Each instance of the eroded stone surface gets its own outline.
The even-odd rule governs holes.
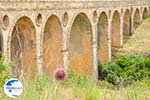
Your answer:
[[[112,24],[112,37],[111,35],[112,41],[112,47],[119,48],[120,46],[120,16],[118,11],[115,11],[113,15]]]
[[[99,63],[108,63],[108,21],[106,13],[103,12],[100,17],[99,19],[98,26],[98,57]]]
[[[130,29],[133,33],[136,28],[141,22],[143,18],[150,14],[150,10],[149,3],[150,5],[150,0],[138,0],[140,1],[130,0],[94,0],[70,1],[60,1],[26,0],[21,1],[19,0],[12,0],[14,1],[6,0],[0,0],[0,11],[1,9],[0,18],[1,26],[3,38],[3,47],[4,52],[8,52],[8,59],[17,61],[17,65],[12,68],[14,70],[23,69],[26,73],[28,69],[33,75],[34,77],[34,73],[38,68],[38,73],[42,73],[43,66],[47,72],[51,73],[60,65],[64,66],[66,69],[70,68],[82,74],[89,76],[98,72],[97,67],[97,62],[99,61],[105,63],[112,60],[113,48],[120,47],[123,43],[122,44],[123,35],[131,34]],[[16,33],[20,38],[20,43],[17,39],[17,36],[12,37]],[[103,11],[107,14],[104,16],[100,16]],[[9,19],[3,20],[3,19],[6,14]],[[128,9],[130,13],[124,14]],[[48,16],[52,16],[47,21],[46,20]],[[16,31],[16,26],[18,26],[18,33]],[[79,14],[79,17],[78,15],[74,21],[74,17]],[[24,16],[25,18],[18,19]],[[41,16],[37,17],[39,13]],[[130,25],[128,24],[130,19]],[[29,65],[34,66],[33,68]],[[66,12],[66,17],[64,16]],[[14,28],[14,24],[16,25]],[[14,34],[12,36],[10,34]]]
[[[50,17],[46,23],[46,25],[44,31],[44,44],[43,42],[44,48],[44,67],[50,72],[48,73],[53,73],[53,72],[56,68],[60,66],[61,67],[63,66],[62,59],[62,51],[61,53],[62,47],[62,31],[61,27],[60,22],[56,16],[53,15],[51,16]]]
[[[88,18],[83,14],[79,14],[75,19],[73,24],[70,36],[70,68],[80,73],[81,74],[91,76],[92,74],[92,49],[91,42],[92,36],[91,38],[92,34],[90,24]]]
[[[25,17],[23,17],[19,19],[15,25],[13,31],[11,38],[11,58],[13,62],[14,60],[14,69],[13,69],[15,74],[20,74],[22,68],[25,73],[25,76],[28,77],[33,77],[35,75],[36,67],[36,42],[35,33],[36,35],[35,27],[34,27],[32,22],[29,18]]]

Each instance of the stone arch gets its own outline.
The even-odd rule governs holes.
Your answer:
[[[111,52],[112,56],[112,59],[114,59],[116,51],[117,50],[115,49],[120,47],[120,15],[118,11],[117,10],[113,13],[112,20],[112,28],[111,41],[111,50],[112,54]]]
[[[76,71],[81,74],[91,76],[92,74],[92,30],[88,17],[83,13],[79,13],[81,14],[78,14],[75,18],[71,28],[70,37],[70,41],[69,39],[70,43],[69,47],[70,55],[70,67],[71,69]]]
[[[133,22],[134,26],[133,24],[134,28],[134,31],[137,29],[140,24],[140,12],[138,8],[137,7],[134,13],[134,20],[133,18],[134,24]]]
[[[108,39],[108,20],[107,16],[105,12],[102,12],[100,15],[98,22],[98,61],[101,63],[107,63],[108,61],[108,42],[107,37]]]
[[[144,20],[147,16],[148,18],[148,10],[146,6],[143,10],[142,17]]]
[[[67,12],[66,11],[63,15],[62,23],[65,28],[66,26],[67,25],[69,20],[69,16]]]
[[[37,70],[36,69],[36,30],[34,25],[32,21],[29,17],[25,16],[24,16],[20,18],[19,18],[15,24],[15,27],[14,25],[13,30],[11,36],[10,45],[11,49],[10,53],[11,55],[11,59],[14,63],[15,62],[13,66],[12,71],[17,76],[23,73],[24,73],[24,76],[30,78],[34,77]]]
[[[4,15],[2,19],[2,28],[5,30],[7,30],[9,26],[10,20],[9,21],[9,16],[8,15]]]
[[[63,66],[63,62],[62,51],[61,53],[62,49],[62,30],[61,23],[59,19],[56,15],[51,15],[47,20],[44,28],[43,41],[43,54],[44,64],[44,68],[47,74],[53,73],[56,68],[60,66]]]
[[[120,48],[120,15],[118,11],[117,10],[113,13],[112,22],[112,47],[118,48],[119,46]]]
[[[124,21],[123,26],[123,39],[125,43],[126,41],[129,37],[131,34],[131,15],[129,9],[127,9],[124,14],[124,16],[123,23]]]

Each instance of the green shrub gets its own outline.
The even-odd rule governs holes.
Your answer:
[[[0,99],[2,99],[3,97],[3,100],[6,100],[4,98],[6,98],[7,97],[4,93],[3,91],[5,82],[10,78],[10,74],[11,68],[10,70],[11,66],[10,68],[11,64],[11,63],[4,64],[6,63],[4,63],[5,57],[1,57],[0,60]]]
[[[10,77],[10,67],[11,63],[5,64],[4,65],[4,61],[5,57],[1,57],[3,58],[0,58],[0,82],[1,80],[0,84],[0,88],[4,88],[3,87],[5,83]]]
[[[134,82],[135,81],[139,80],[148,79],[150,78],[150,58],[148,58],[142,55],[137,55],[132,54],[124,56],[119,56],[115,61],[107,64],[99,64],[99,79],[104,80],[106,80],[118,86],[125,86]]]

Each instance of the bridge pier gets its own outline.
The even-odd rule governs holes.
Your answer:
[[[123,15],[121,15],[120,18],[120,47],[124,46],[123,45],[123,26],[124,22],[123,19]]]
[[[10,29],[5,30],[3,29],[1,30],[2,34],[1,32],[3,39],[2,43],[3,41],[3,47],[2,51],[3,49],[3,54],[1,55],[5,56],[6,59],[5,60],[6,63],[11,61],[10,59],[10,55],[9,51],[10,53],[9,45],[7,44],[8,38],[9,40],[8,34]]]
[[[140,8],[140,13],[139,11],[140,17],[140,23],[142,23],[143,19],[143,15],[142,8]]]
[[[44,52],[43,48],[44,46],[43,37],[45,26],[48,19],[52,14],[56,17],[54,19],[49,21],[47,29],[49,33],[52,33],[51,36],[53,35],[53,39],[50,38],[45,46],[51,46],[51,53],[56,53],[55,57],[52,57],[55,63],[50,66],[49,71],[53,66],[57,66],[53,70],[58,66],[57,63],[63,66],[67,70],[71,68],[70,63],[71,56],[70,49],[70,36],[72,27],[71,25],[75,22],[75,18],[79,13],[76,24],[72,33],[75,34],[71,37],[75,40],[79,38],[74,39],[76,34],[81,35],[81,41],[76,41],[78,42],[73,45],[78,47],[74,51],[75,56],[74,61],[72,65],[74,69],[81,72],[82,75],[88,71],[93,79],[96,80],[98,79],[98,60],[100,57],[106,59],[105,62],[110,62],[112,59],[112,44],[119,48],[123,46],[124,36],[124,13],[127,9],[129,13],[127,14],[126,24],[128,29],[126,33],[133,33],[136,28],[135,26],[140,24],[143,19],[144,8],[147,8],[147,14],[150,15],[150,4],[149,0],[143,0],[138,2],[134,1],[131,2],[127,1],[106,1],[91,1],[84,1],[78,2],[70,1],[50,2],[52,1],[45,2],[41,1],[37,3],[38,2],[33,2],[27,1],[29,2],[21,1],[15,2],[11,1],[11,3],[7,2],[3,0],[3,2],[0,1],[0,9],[2,13],[0,15],[2,19],[1,22],[1,27],[3,38],[3,53],[7,55],[7,61],[11,61],[11,35],[14,27],[17,21],[21,17],[28,17],[33,24],[31,27],[22,26],[23,31],[31,30],[34,25],[36,32],[35,31],[36,37],[36,60],[37,66],[35,67],[39,75],[44,74],[43,69],[45,63],[44,60]],[[98,33],[102,33],[102,38],[100,42],[103,46],[103,50],[100,50],[104,57],[99,54],[98,47],[99,42],[97,38],[99,38]],[[61,56],[62,53],[62,63],[58,63],[55,58]],[[102,12],[105,13],[105,17],[101,17],[100,22],[98,18]],[[115,17],[112,18],[114,12],[117,12]],[[62,28],[60,32],[55,32],[59,30],[58,27]],[[108,54],[108,58],[104,55]],[[47,58],[47,62],[49,62],[49,58]],[[7,14],[6,18],[3,17]],[[27,6],[21,6],[25,4]],[[55,25],[59,23],[59,26]],[[79,44],[81,47],[78,48]],[[58,35],[60,37],[58,40]],[[111,41],[114,39],[116,41]],[[46,55],[50,56],[50,54]],[[98,16],[97,11],[99,14]],[[59,48],[60,50],[56,49]]]
[[[63,29],[61,30],[63,30],[62,34],[63,40],[62,39],[63,43],[63,47],[61,53],[62,51],[63,57],[63,65],[66,71],[69,69],[69,45],[67,39],[68,41],[68,37],[69,33],[68,35],[69,31],[69,27],[65,26],[67,27],[63,27]]]
[[[131,15],[131,21],[130,19],[131,23],[131,36],[134,32],[134,14],[132,10]]]
[[[112,31],[111,33],[112,29],[112,19],[110,18],[108,18],[108,54],[109,58],[108,56],[108,61],[111,62],[112,56],[112,45],[111,47],[112,44],[111,39],[111,35]]]
[[[92,52],[93,56],[93,60],[92,73],[92,79],[94,80],[98,80],[98,60],[97,53],[98,55],[97,50],[97,43],[98,45],[97,40],[97,35],[98,37],[97,33],[98,29],[97,28],[98,25],[97,22],[94,24],[92,24],[93,34],[92,38],[93,36],[92,41],[92,50],[93,48]]]
[[[43,71],[43,59],[42,52],[41,51],[43,50],[41,50],[43,46],[42,43],[41,39],[42,41],[41,37],[42,33],[41,35],[42,31],[42,25],[41,25],[37,27],[36,25],[36,34],[37,32],[36,37],[36,44],[37,48],[40,48],[38,49],[37,50],[37,69],[38,75],[43,75],[44,74]]]

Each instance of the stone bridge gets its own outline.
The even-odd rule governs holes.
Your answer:
[[[78,73],[92,77],[93,79],[97,79],[98,73],[98,62],[102,63],[106,63],[110,61],[113,57],[114,49],[122,47],[124,43],[131,36],[134,31],[142,21],[145,18],[150,15],[150,0],[87,0],[76,0],[72,1],[70,0],[66,1],[64,0],[60,1],[40,0],[0,0],[0,20],[1,24],[0,31],[0,47],[1,55],[6,55],[8,61],[12,61],[16,63],[12,67],[12,73],[16,75],[24,74],[30,77],[41,74],[45,74],[52,75],[52,73],[57,67],[62,66],[67,70],[69,68],[78,72]]]

